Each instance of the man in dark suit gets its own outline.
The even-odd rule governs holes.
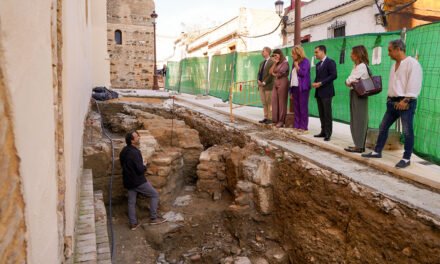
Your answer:
[[[258,84],[261,101],[263,106],[264,114],[264,119],[258,122],[268,124],[272,123],[272,112],[271,97],[273,86],[274,80],[273,82],[273,77],[269,72],[269,71],[273,64],[273,62],[270,58],[271,50],[269,47],[264,47],[261,53],[265,60],[261,62],[259,66],[258,77]]]
[[[320,62],[316,66],[316,77],[312,87],[316,89],[315,93],[315,97],[317,101],[319,114],[321,125],[321,132],[314,137],[323,137],[325,141],[329,141],[331,137],[332,131],[332,97],[335,96],[335,92],[333,82],[337,77],[337,72],[336,65],[335,61],[331,59],[326,56],[326,48],[323,44],[315,48],[314,52],[315,56]]]

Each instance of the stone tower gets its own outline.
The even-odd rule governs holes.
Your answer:
[[[110,58],[110,69],[111,87],[117,88],[151,89],[153,85],[154,42],[153,27],[150,15],[153,12],[155,5],[153,0],[107,0],[108,42],[108,51]]]

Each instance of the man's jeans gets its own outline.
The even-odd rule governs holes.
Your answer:
[[[136,211],[136,203],[137,193],[140,193],[150,198],[150,219],[154,220],[155,219],[157,218],[157,210],[159,199],[159,195],[158,193],[149,182],[147,182],[133,189],[128,190],[128,211],[129,223],[132,224],[137,224]]]
[[[400,117],[402,122],[404,138],[404,150],[403,159],[407,159],[409,160],[413,151],[414,141],[413,121],[417,103],[417,100],[414,99],[409,102],[409,110],[396,110],[394,107],[395,102],[388,100],[387,103],[387,109],[380,126],[378,140],[375,148],[375,152],[380,153],[383,149],[386,143],[388,136],[388,131],[392,124]]]

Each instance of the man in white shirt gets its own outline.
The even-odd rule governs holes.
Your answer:
[[[392,66],[390,72],[388,94],[387,105],[387,109],[380,126],[379,133],[376,146],[373,152],[361,155],[364,157],[373,158],[381,158],[381,152],[385,145],[388,135],[388,131],[392,124],[400,117],[402,122],[404,138],[405,140],[403,158],[396,164],[396,168],[405,168],[410,165],[410,158],[413,151],[414,141],[413,121],[417,103],[417,97],[419,96],[422,86],[422,81],[423,75],[421,66],[417,60],[405,55],[406,47],[402,40],[395,40],[390,42],[388,49],[390,58],[396,61]]]

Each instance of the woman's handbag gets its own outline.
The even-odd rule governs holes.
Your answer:
[[[372,76],[372,75],[369,68],[367,67],[368,72],[369,74],[369,78],[367,79],[359,79],[358,82],[353,82],[352,86],[354,90],[359,97],[365,97],[377,94],[381,92],[382,90],[382,81],[381,76]]]

